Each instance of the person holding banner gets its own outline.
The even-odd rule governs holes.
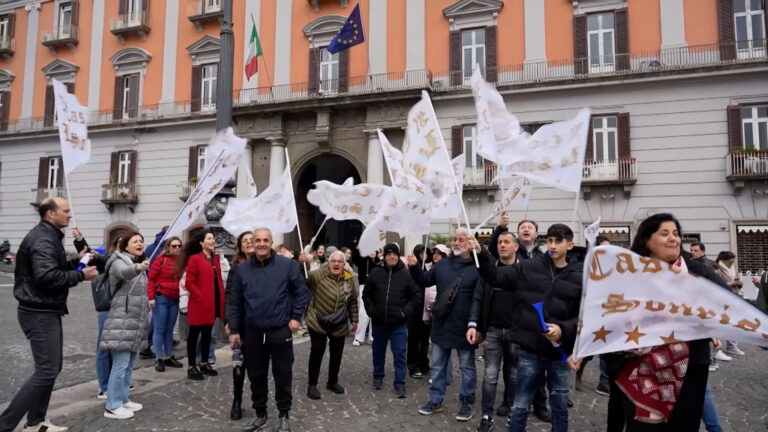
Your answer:
[[[61,198],[45,198],[38,207],[40,222],[25,236],[18,249],[13,292],[15,298],[18,302],[18,322],[30,343],[35,372],[18,391],[0,417],[0,431],[13,431],[23,417],[27,415],[26,428],[44,428],[51,432],[69,430],[64,427],[55,426],[45,419],[54,384],[63,364],[63,341],[62,316],[68,313],[66,303],[70,288],[77,286],[82,281],[95,279],[98,274],[96,267],[89,266],[77,271],[77,260],[68,261],[62,242],[64,234],[61,230],[67,227],[72,216],[69,203]]]
[[[292,368],[294,360],[292,333],[299,331],[300,320],[311,297],[298,263],[285,257],[277,255],[272,249],[272,232],[265,228],[258,228],[253,232],[254,256],[240,264],[233,280],[229,321],[231,345],[242,344],[247,360],[247,370],[252,392],[252,400],[256,413],[255,417],[243,430],[247,432],[252,432],[267,424],[268,372],[272,361],[272,372],[275,383],[275,398],[279,415],[280,431],[290,431],[289,413],[292,405]]]
[[[407,257],[412,277],[422,289],[436,284],[437,294],[432,310],[432,326],[431,330],[432,356],[431,372],[432,378],[428,402],[419,408],[419,414],[426,415],[442,412],[450,361],[451,349],[457,351],[462,379],[459,395],[461,406],[455,417],[457,421],[467,422],[473,417],[472,407],[475,401],[476,385],[475,345],[469,343],[465,337],[475,287],[479,277],[469,246],[475,240],[467,228],[458,228],[454,234],[452,253],[447,259],[441,260],[428,271],[424,272],[413,255]]]
[[[676,431],[697,431],[702,418],[707,384],[710,352],[709,339],[701,339],[688,342],[676,342],[639,350],[624,356],[606,356],[606,363],[610,378],[612,370],[620,370],[618,378],[610,380],[622,391],[611,391],[610,399],[619,398],[624,402],[620,405],[614,404],[609,399],[609,407],[622,412],[609,412],[609,417],[624,417],[627,432]],[[638,228],[636,236],[631,246],[631,250],[640,255],[665,262],[724,287],[725,285],[710,267],[701,261],[684,258],[681,254],[681,230],[679,222],[673,215],[664,213],[654,215],[643,221]],[[640,406],[648,406],[644,400],[652,396],[638,393],[635,380],[640,377],[632,372],[642,365],[650,370],[649,378],[674,376],[673,391],[667,396],[673,403],[673,409],[663,414],[661,418],[645,410]],[[659,355],[664,355],[663,350],[682,350],[688,351],[685,371],[682,375],[669,373],[669,368],[679,363],[677,357],[675,362],[663,366],[652,360]],[[571,362],[573,368],[582,362]]]
[[[489,253],[482,252],[476,240],[472,239],[469,245],[479,253],[480,275],[490,285],[514,292],[516,300],[520,303],[519,323],[513,337],[520,345],[514,403],[510,417],[510,432],[525,431],[529,408],[537,388],[538,377],[545,370],[552,412],[552,431],[568,431],[568,397],[571,378],[571,370],[565,360],[572,351],[575,343],[582,287],[582,263],[566,261],[567,252],[573,248],[573,231],[565,224],[554,224],[547,230],[547,244],[548,254],[539,259],[529,259],[515,265],[502,267],[495,266]],[[542,307],[539,312],[535,305]]]

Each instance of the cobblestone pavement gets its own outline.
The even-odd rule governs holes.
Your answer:
[[[183,370],[170,370],[162,375],[153,371],[148,360],[140,362],[134,375],[135,391],[131,399],[146,406],[135,418],[123,422],[103,418],[103,401],[95,400],[96,386],[93,369],[93,350],[95,341],[96,321],[87,287],[82,286],[72,290],[69,303],[70,315],[64,320],[66,361],[56,387],[50,413],[55,423],[69,425],[72,431],[238,431],[254,415],[251,409],[244,410],[244,419],[235,423],[229,420],[232,384],[230,367],[226,365],[227,349],[219,350],[219,376],[200,382],[186,381]],[[482,383],[483,363],[478,361],[478,392],[474,418],[465,424],[453,419],[458,409],[457,396],[459,381],[457,366],[453,385],[448,387],[444,413],[420,416],[416,409],[427,400],[428,380],[407,379],[407,399],[397,399],[392,389],[391,356],[388,352],[386,387],[379,391],[370,390],[371,346],[353,347],[348,338],[342,363],[341,382],[348,391],[343,395],[335,395],[324,389],[327,366],[327,354],[320,379],[321,401],[312,401],[305,396],[309,339],[298,337],[295,349],[292,422],[294,431],[474,431],[480,420],[480,387]],[[710,374],[710,382],[724,431],[768,431],[768,352],[751,346],[741,346],[748,355],[723,364],[719,371]],[[0,275],[0,324],[4,330],[0,338],[4,348],[1,359],[4,373],[0,374],[0,409],[32,371],[29,349],[16,321],[15,305],[8,279]],[[597,380],[597,362],[591,362],[584,376],[584,392],[574,392],[575,407],[569,410],[571,431],[604,431],[607,398],[594,393]],[[268,430],[275,430],[277,413],[270,395]],[[549,431],[549,426],[530,417],[528,431]],[[506,430],[504,418],[495,417],[496,430]],[[246,388],[246,400],[250,393]]]

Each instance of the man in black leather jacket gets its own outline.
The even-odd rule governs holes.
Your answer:
[[[63,334],[61,317],[68,313],[66,302],[69,290],[84,280],[93,280],[97,275],[97,269],[92,266],[76,271],[78,260],[67,261],[62,241],[64,235],[61,230],[68,226],[71,215],[70,205],[62,198],[49,198],[42,201],[39,207],[41,221],[25,237],[18,250],[15,271],[14,296],[18,302],[18,320],[30,344],[36,370],[16,394],[5,411],[0,416],[0,431],[12,431],[27,413],[27,427],[33,427],[41,424],[50,432],[66,429],[55,426],[46,421],[46,413],[56,378],[62,367]]]

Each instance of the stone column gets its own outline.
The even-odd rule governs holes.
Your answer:
[[[367,172],[367,182],[375,184],[384,184],[384,164],[383,155],[380,142],[378,135],[377,130],[368,130],[364,131],[368,134]]]
[[[277,181],[284,172],[286,163],[285,157],[286,139],[283,135],[270,137],[267,138],[271,145],[269,181],[270,185]],[[273,234],[273,243],[275,246],[284,242],[284,236],[281,234]]]

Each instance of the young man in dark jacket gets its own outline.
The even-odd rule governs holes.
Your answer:
[[[498,380],[502,366],[502,359],[504,363],[503,372],[505,387],[504,402],[514,401],[514,388],[516,381],[516,369],[513,365],[517,356],[518,345],[510,338],[517,325],[518,317],[520,313],[514,292],[502,290],[488,284],[482,278],[476,285],[467,332],[467,341],[471,344],[483,343],[485,365],[482,389],[482,410],[483,416],[477,432],[487,432],[493,429],[493,420],[494,404]],[[513,233],[506,231],[498,235],[497,246],[499,257],[495,264],[498,268],[521,262],[516,253],[519,246],[517,238]]]
[[[39,206],[40,222],[26,235],[18,249],[13,293],[18,303],[18,320],[23,331],[30,343],[35,371],[15,395],[6,409],[0,416],[0,431],[13,431],[26,413],[28,419],[24,429],[45,430],[52,432],[69,430],[53,425],[45,419],[55,381],[62,368],[62,316],[68,313],[66,304],[69,289],[86,280],[97,278],[97,268],[90,266],[77,272],[78,259],[67,261],[62,241],[64,235],[61,230],[68,226],[72,211],[67,201],[61,198],[46,198]]]
[[[442,411],[446,385],[446,379],[451,350],[455,349],[458,354],[462,379],[459,395],[461,406],[455,418],[460,421],[469,421],[472,417],[472,407],[475,401],[476,386],[475,347],[466,340],[466,333],[474,290],[479,277],[473,258],[470,254],[469,241],[472,237],[466,228],[458,228],[454,235],[451,255],[446,259],[441,260],[425,273],[411,254],[408,259],[411,273],[417,283],[423,288],[435,285],[437,290],[436,300],[433,309],[431,334],[432,350],[432,363],[431,368],[432,384],[429,390],[429,401],[419,409],[419,414],[426,415]],[[446,300],[452,291],[456,291],[453,300],[447,308],[442,307],[448,304]],[[441,309],[445,310],[441,317]]]
[[[406,327],[407,318],[422,313],[418,306],[422,300],[421,291],[400,259],[399,247],[395,244],[388,244],[384,249],[384,267],[376,267],[368,275],[362,297],[365,308],[372,322],[373,342],[372,346],[373,368],[373,378],[372,387],[376,390],[381,389],[385,373],[384,369],[387,343],[391,343],[395,371],[394,388],[398,398],[405,398],[406,354],[406,344],[407,340]]]
[[[229,320],[231,345],[242,342],[252,393],[253,405],[256,411],[256,418],[243,429],[249,432],[263,427],[267,421],[268,374],[270,359],[275,383],[275,398],[280,417],[279,432],[290,432],[288,417],[292,401],[293,333],[299,330],[300,321],[310,300],[310,294],[298,265],[295,261],[278,255],[272,249],[272,233],[267,229],[256,229],[253,234],[254,254],[251,259],[240,264],[232,288],[230,316]],[[240,338],[241,329],[246,338],[243,342]]]
[[[515,398],[510,420],[510,432],[525,431],[529,406],[536,391],[538,377],[542,370],[546,372],[552,412],[553,431],[566,431],[568,422],[567,405],[571,371],[556,345],[560,347],[566,356],[572,352],[575,341],[582,286],[582,265],[576,262],[568,263],[565,258],[569,250],[573,248],[573,231],[564,224],[554,224],[547,230],[547,255],[540,259],[531,259],[512,266],[496,267],[488,253],[480,253],[480,274],[487,283],[514,292],[520,305],[519,325],[513,336],[520,345]],[[543,301],[543,314],[548,331],[543,331],[539,316],[533,305]],[[479,251],[479,247],[473,240],[472,247]]]

